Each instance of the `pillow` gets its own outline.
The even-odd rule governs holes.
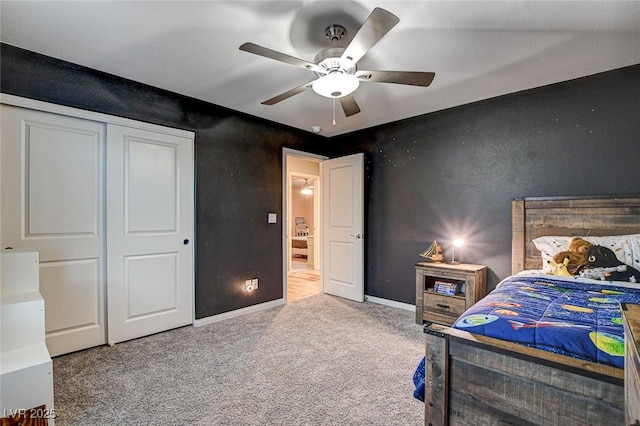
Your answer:
[[[630,266],[636,267],[640,266],[640,234],[633,234],[629,235],[607,236],[586,236],[580,237],[596,245],[604,246],[611,249],[620,261]],[[548,273],[552,270],[548,263],[553,260],[553,257],[556,253],[569,250],[569,245],[574,236],[543,236],[533,240],[534,245],[541,253],[543,271]]]
[[[629,245],[631,253],[630,257],[625,259],[624,262],[630,266],[640,270],[640,234],[636,234],[632,235],[629,235]]]

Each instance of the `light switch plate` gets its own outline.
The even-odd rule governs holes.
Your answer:
[[[275,213],[269,213],[268,216],[268,223],[273,224],[277,223],[277,214]]]

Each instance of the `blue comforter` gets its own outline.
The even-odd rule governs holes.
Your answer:
[[[640,304],[640,284],[634,286],[627,283],[609,282],[558,277],[534,274],[512,276],[502,281],[495,290],[460,316],[454,324],[455,328],[565,355],[580,359],[620,368],[624,368],[624,340],[620,302]],[[424,358],[414,373],[415,397],[424,401]]]

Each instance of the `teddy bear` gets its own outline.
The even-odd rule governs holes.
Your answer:
[[[574,275],[585,265],[587,265],[587,252],[592,245],[589,241],[587,241],[580,237],[574,237],[570,243],[568,251],[562,251],[553,256],[553,262],[558,265],[565,264],[568,272],[572,275]],[[565,263],[565,259],[569,261]]]

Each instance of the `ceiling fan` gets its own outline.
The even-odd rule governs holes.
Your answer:
[[[315,72],[318,78],[260,103],[267,105],[273,105],[311,88],[318,94],[328,98],[338,99],[347,117],[359,113],[360,109],[352,94],[359,86],[360,82],[374,82],[391,83],[426,87],[430,85],[436,74],[432,72],[404,71],[376,71],[359,70],[356,63],[399,22],[399,18],[391,13],[381,8],[375,8],[367,18],[346,48],[338,47],[338,41],[346,34],[346,30],[343,26],[335,24],[326,28],[325,35],[331,40],[333,47],[322,50],[315,57],[313,63],[249,42],[242,44],[240,50],[277,60]]]

